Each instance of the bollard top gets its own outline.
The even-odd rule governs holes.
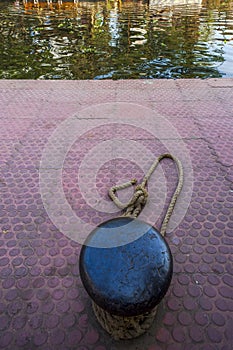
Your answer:
[[[139,315],[150,311],[159,303],[166,293],[171,281],[173,268],[172,257],[169,247],[165,240],[157,230],[152,226],[138,219],[133,219],[126,217],[120,217],[104,222],[92,231],[81,250],[80,257],[80,275],[85,288],[88,293],[95,303],[108,312],[114,315],[129,317]],[[101,244],[107,241],[116,240],[115,230],[119,231],[119,245],[109,248],[102,248]],[[129,234],[136,239],[130,242],[132,243],[123,244]],[[100,248],[96,247],[96,242],[100,243]]]

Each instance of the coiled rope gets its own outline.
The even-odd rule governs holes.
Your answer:
[[[164,158],[172,159],[176,164],[178,172],[178,181],[176,189],[172,197],[164,218],[160,232],[162,236],[165,236],[168,223],[174,209],[178,197],[183,186],[183,166],[179,159],[170,154],[166,153],[159,156],[152,165],[147,173],[144,177],[142,182],[136,186],[132,198],[126,203],[121,202],[116,195],[117,190],[118,191],[137,184],[137,180],[133,179],[123,184],[111,187],[109,191],[109,195],[118,208],[125,211],[122,215],[126,217],[137,218],[148,200],[148,194],[146,187],[148,181],[158,165]],[[137,337],[144,333],[151,325],[155,317],[157,306],[151,311],[141,315],[130,317],[124,317],[113,315],[101,308],[96,303],[92,302],[94,312],[99,322],[106,331],[116,340],[123,339],[129,339]]]

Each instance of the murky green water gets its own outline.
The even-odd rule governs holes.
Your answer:
[[[0,1],[0,78],[49,79],[92,79],[153,78],[228,77],[233,76],[233,0],[222,1],[218,0],[163,0],[135,1],[131,0],[123,1],[56,1]]]

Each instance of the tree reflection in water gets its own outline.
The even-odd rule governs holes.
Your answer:
[[[233,16],[232,1],[185,0],[115,1],[53,1],[26,0],[11,2],[0,2],[0,78],[68,79],[141,78],[219,77],[223,75],[230,76],[229,51],[232,47],[233,39]]]

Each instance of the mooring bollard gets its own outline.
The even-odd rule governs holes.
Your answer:
[[[156,311],[156,307],[166,293],[172,277],[172,256],[168,245],[165,240],[155,228],[148,224],[142,221],[125,217],[121,217],[106,222],[97,227],[89,236],[85,246],[82,247],[80,258],[80,275],[85,288],[93,301],[93,308],[96,316],[102,327],[116,339],[128,339],[136,337],[144,333],[152,325]],[[131,243],[122,246],[130,237]],[[107,248],[110,246],[118,243],[118,246]],[[97,245],[101,246],[101,243],[103,248],[94,247]]]
[[[136,186],[134,195],[128,203],[122,204],[116,196],[116,191],[135,184],[135,180],[110,188],[109,195],[118,207],[126,210],[123,216],[104,222],[92,231],[82,247],[80,255],[80,275],[85,288],[91,298],[94,312],[99,322],[106,331],[116,339],[131,339],[143,334],[151,325],[154,320],[157,306],[168,290],[172,277],[173,265],[171,251],[163,236],[165,235],[167,224],[174,208],[178,196],[181,190],[183,182],[183,169],[179,160],[170,154],[164,154],[157,159],[149,170],[141,184]],[[161,233],[151,225],[137,218],[145,204],[148,196],[145,186],[149,178],[160,161],[165,158],[169,158],[176,162],[179,174],[179,180],[162,224]]]

